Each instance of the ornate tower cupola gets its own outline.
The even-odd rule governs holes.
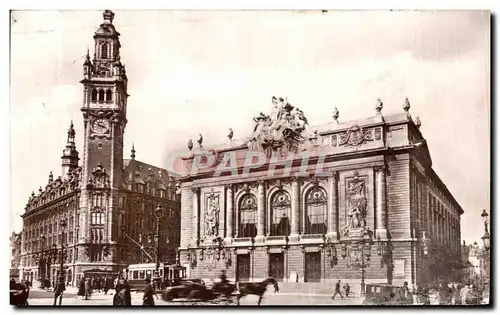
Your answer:
[[[66,147],[63,151],[62,160],[62,178],[67,181],[68,178],[68,171],[78,168],[79,154],[76,149],[75,142],[75,132],[73,122],[71,122],[70,126],[67,133],[68,134],[67,139],[67,143]]]
[[[119,39],[120,34],[116,30],[113,24],[114,13],[109,10],[105,10],[103,14],[104,21],[96,31],[94,35],[95,50],[94,51],[94,65],[96,74],[109,77],[113,75],[112,67],[117,59],[119,55],[120,44]]]

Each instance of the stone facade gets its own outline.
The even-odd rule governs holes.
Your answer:
[[[256,123],[254,136],[240,140],[232,140],[232,132],[226,144],[205,148],[200,140],[197,149],[189,143],[187,155],[182,159],[181,200],[181,260],[191,277],[214,279],[226,268],[228,277],[243,280],[257,280],[272,276],[280,281],[297,282],[329,282],[343,280],[355,285],[360,283],[364,271],[365,283],[376,282],[401,284],[405,281],[411,284],[426,282],[443,273],[442,267],[437,268],[436,256],[460,258],[460,216],[464,211],[432,169],[432,163],[426,143],[419,129],[420,121],[414,122],[409,113],[409,102],[405,102],[404,113],[382,116],[382,102],[378,102],[376,116],[355,121],[339,122],[337,110],[332,123],[314,128],[309,127],[302,112],[284,100],[273,97],[273,110],[269,116],[263,114],[253,119]]]
[[[63,260],[68,282],[74,283],[82,277],[85,271],[96,269],[116,274],[129,264],[147,262],[147,257],[139,247],[128,239],[131,238],[146,248],[154,258],[156,226],[155,210],[159,205],[162,210],[159,239],[161,261],[174,263],[180,239],[180,201],[174,177],[164,169],[138,161],[134,147],[129,160],[123,158],[123,143],[125,127],[127,120],[127,77],[125,67],[121,64],[119,52],[120,46],[119,35],[113,24],[114,13],[106,9],[103,15],[104,21],[94,34],[95,50],[93,61],[88,52],[83,67],[83,104],[82,108],[84,129],[83,155],[81,161],[75,143],[75,133],[72,122],[68,131],[67,144],[61,159],[62,175],[55,179],[51,171],[46,188],[40,187],[38,194],[32,193],[23,215],[21,277],[34,282],[40,278],[53,280],[59,269],[61,245],[64,241]],[[66,220],[66,229],[61,229],[61,220]]]
[[[18,269],[20,265],[21,261],[21,233],[17,233],[13,232],[10,237],[9,239],[10,243],[10,276],[16,278],[20,277],[19,276],[19,271]]]

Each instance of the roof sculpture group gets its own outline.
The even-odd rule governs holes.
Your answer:
[[[251,150],[264,151],[269,158],[274,151],[283,156],[290,152],[294,153],[313,148],[321,144],[321,139],[316,128],[311,128],[303,111],[289,103],[286,98],[273,96],[272,99],[272,109],[269,116],[261,112],[258,116],[253,118],[254,124],[253,133],[246,145]],[[334,146],[358,146],[365,142],[374,140],[372,134],[368,130],[364,130],[361,126],[354,124],[346,131],[340,134],[337,143],[337,138],[333,138]],[[377,117],[384,121],[381,111],[383,107],[383,102],[378,98],[375,108]],[[409,113],[410,103],[406,97],[403,107],[408,119],[412,119]],[[338,125],[339,111],[335,106],[332,117],[334,124]],[[197,141],[199,148],[203,148],[203,138],[202,134],[198,134]],[[229,142],[232,142],[234,135],[233,129],[229,128],[229,132],[227,136]],[[187,145],[189,151],[193,150],[193,142],[190,138]],[[375,140],[379,140],[381,136],[376,129],[374,136]],[[419,129],[421,125],[420,119],[416,117],[415,124]]]
[[[255,123],[253,131],[253,136],[247,144],[248,148],[252,150],[260,150],[266,152],[269,156],[274,150],[283,154],[289,152],[296,152],[302,150],[302,145],[308,141],[312,141],[317,138],[317,132],[311,132],[307,119],[302,111],[297,107],[292,106],[287,100],[281,97],[272,96],[272,105],[271,115],[267,115],[261,112],[257,117],[253,118]]]

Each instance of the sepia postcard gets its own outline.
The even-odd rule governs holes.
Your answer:
[[[11,10],[10,15],[10,139],[11,199],[9,217],[10,253],[10,304],[21,307],[50,306],[263,306],[385,306],[490,305],[490,100],[490,11],[360,10],[101,10]]]

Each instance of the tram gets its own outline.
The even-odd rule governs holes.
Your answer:
[[[155,274],[156,267],[156,263],[145,263],[141,264],[132,264],[123,270],[123,274],[129,284],[132,291],[140,291],[144,289],[145,285],[145,279],[148,278],[153,280],[157,278]],[[159,273],[158,277],[160,280],[162,290],[171,284],[170,283],[174,282],[178,279],[182,279],[186,277],[186,267],[183,267],[177,264],[172,264],[160,263],[159,268]]]

